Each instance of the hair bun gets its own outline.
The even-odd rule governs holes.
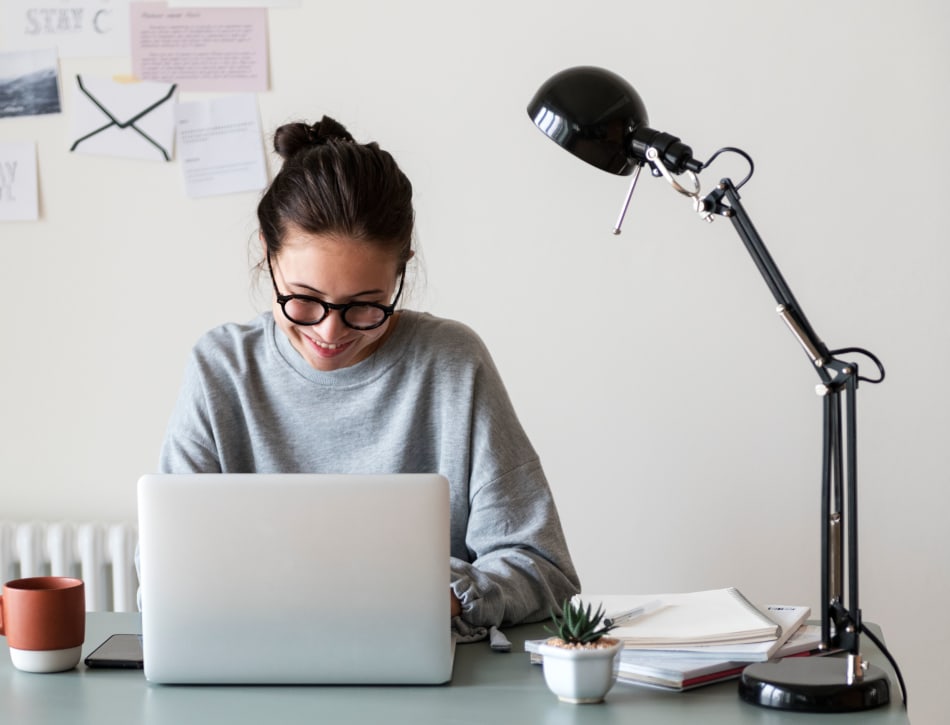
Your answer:
[[[323,145],[331,141],[354,141],[353,137],[342,124],[327,116],[323,116],[321,120],[311,125],[301,122],[290,123],[279,127],[275,133],[274,140],[274,149],[285,160],[290,158],[305,148]]]
[[[334,119],[324,115],[321,120],[310,127],[310,131],[313,145],[321,145],[331,140],[351,141],[355,140],[345,127]]]

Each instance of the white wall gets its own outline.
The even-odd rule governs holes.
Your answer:
[[[863,345],[881,356],[889,373],[884,385],[860,388],[862,606],[867,620],[880,622],[908,677],[914,722],[936,722],[948,631],[941,607],[950,597],[947,573],[948,437],[948,246],[942,229],[950,110],[950,6],[941,1],[828,0],[641,3],[616,0],[472,3],[355,1],[331,4],[303,1],[304,8],[269,13],[272,90],[259,96],[263,128],[327,113],[392,151],[414,182],[425,278],[417,283],[413,305],[467,321],[485,337],[544,461],[586,590],[653,592],[736,585],[755,600],[818,604],[819,404],[809,363],[775,314],[772,298],[726,220],[707,226],[662,180],[642,179],[622,236],[610,234],[627,182],[584,165],[544,138],[527,119],[525,105],[546,77],[573,64],[596,64],[622,74],[641,92],[654,127],[681,136],[702,159],[726,144],[752,153],[758,170],[742,200],[816,329],[830,346]],[[255,193],[192,202],[183,197],[178,166],[74,155],[67,151],[69,96],[62,115],[0,120],[0,139],[38,141],[42,221],[0,225],[4,351],[0,359],[1,519],[128,519],[134,517],[134,480],[152,468],[188,349],[201,331],[222,321],[248,319],[267,301],[249,283],[248,245],[254,234]],[[128,73],[129,59],[63,60],[62,75]],[[745,173],[741,163],[723,160],[702,177],[705,185]]]

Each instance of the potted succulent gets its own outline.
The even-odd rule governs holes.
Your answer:
[[[604,622],[604,613],[601,605],[594,613],[590,604],[585,607],[582,601],[565,599],[560,612],[551,611],[553,627],[545,627],[553,636],[539,646],[545,680],[549,688],[564,702],[580,704],[601,702],[616,680],[619,656],[623,643],[616,638],[604,637],[614,627]]]

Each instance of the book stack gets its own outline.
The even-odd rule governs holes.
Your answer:
[[[738,677],[747,664],[796,655],[813,654],[821,643],[820,626],[805,624],[811,610],[806,606],[768,605],[761,608],[751,604],[735,587],[697,592],[654,595],[582,595],[580,599],[596,608],[601,603],[608,619],[618,620],[619,624],[608,634],[625,642],[619,661],[618,681],[680,691]],[[537,646],[545,640],[529,640],[525,645],[534,662],[541,662]],[[647,611],[628,622],[623,622],[623,613],[643,609]]]

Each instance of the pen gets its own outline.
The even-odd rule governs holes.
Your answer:
[[[614,627],[628,623],[642,616],[655,611],[663,606],[663,602],[658,599],[654,599],[631,609],[619,613],[609,618],[604,618],[604,624],[608,627]]]

